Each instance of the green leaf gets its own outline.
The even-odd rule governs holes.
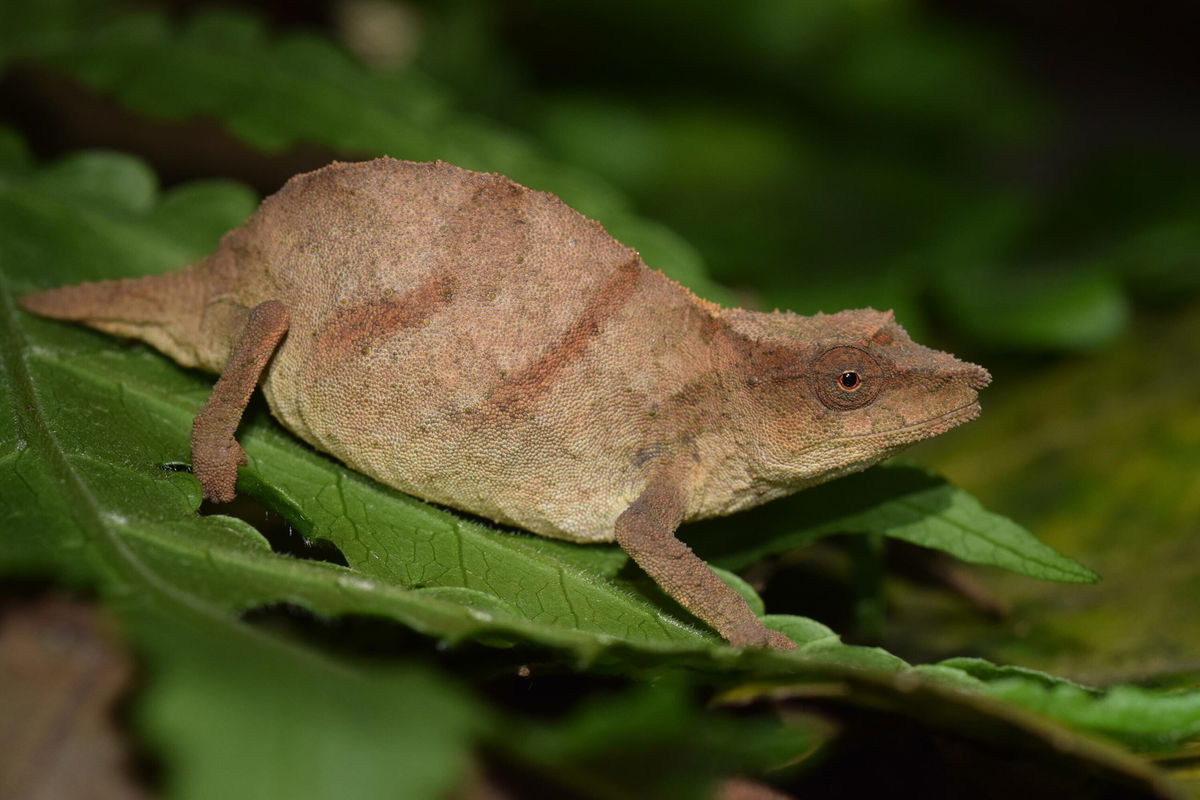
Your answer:
[[[37,189],[48,196],[59,198],[71,197],[85,205],[102,206],[115,218],[145,215],[157,201],[158,179],[146,164],[132,156],[119,153],[91,153],[71,155],[42,170],[35,182]]]
[[[159,613],[125,615],[153,667],[135,710],[140,727],[154,742],[156,751],[168,760],[166,794],[175,798],[258,797],[330,798],[440,798],[459,784],[471,758],[470,746],[487,723],[485,712],[445,679],[420,666],[351,669],[248,630],[233,630],[226,624],[196,621],[189,625]]]
[[[985,682],[985,692],[991,696],[1052,716],[1078,728],[1092,731],[1142,750],[1173,749],[1181,742],[1200,736],[1200,691],[1161,692],[1133,686],[1118,686],[1104,692],[1034,670],[1008,666],[1000,667],[981,659],[955,658],[941,662],[940,666],[952,668]]]
[[[971,495],[920,469],[906,466],[884,466],[820,486],[725,520],[704,522],[684,528],[683,535],[706,557],[725,568],[740,569],[768,555],[813,542],[822,537],[838,533],[880,534],[944,551],[968,562],[997,566],[1042,579],[1075,582],[1092,582],[1098,579],[1092,571],[1043,544],[1029,532],[1007,518],[988,512]]]
[[[200,493],[193,477],[164,467],[187,462],[189,421],[209,390],[209,380],[179,370],[160,356],[74,326],[34,318],[16,311],[14,298],[21,290],[89,278],[140,274],[184,263],[199,255],[171,234],[191,216],[201,231],[244,212],[242,192],[216,192],[217,203],[162,203],[137,214],[120,201],[143,168],[134,161],[100,154],[74,157],[67,165],[97,190],[72,195],[55,182],[67,167],[0,183],[3,351],[10,430],[2,430],[0,495],[9,533],[0,539],[0,561],[6,568],[80,573],[117,586],[149,583],[227,616],[270,603],[294,602],[323,614],[363,613],[384,615],[427,634],[448,639],[495,634],[570,649],[586,660],[618,644],[651,652],[718,653],[724,663],[735,653],[664,597],[614,546],[585,547],[483,525],[387,489],[316,453],[283,431],[263,413],[252,414],[240,435],[250,458],[240,489],[280,511],[308,537],[328,540],[341,550],[350,568],[276,555],[254,529],[236,518],[195,515]],[[85,178],[106,169],[113,180],[93,183]]]
[[[987,694],[1058,719],[1080,729],[1088,730],[1146,751],[1175,749],[1183,742],[1200,736],[1200,692],[1164,693],[1132,686],[1117,686],[1099,696],[1077,686],[1063,685],[1048,687],[1027,680],[1012,679],[988,684]]]
[[[770,708],[785,715],[802,711],[813,701],[836,718],[848,711],[847,717],[883,740],[874,747],[888,747],[888,732],[897,730],[896,716],[908,718],[899,735],[933,743],[951,742],[955,758],[947,763],[942,746],[933,747],[938,754],[932,762],[943,770],[956,763],[970,782],[983,776],[1004,786],[998,796],[1006,796],[1014,763],[1021,766],[1012,786],[1035,796],[1057,796],[1068,785],[1070,797],[1139,797],[1173,799],[1182,797],[1175,786],[1144,760],[1109,742],[1050,724],[1040,715],[979,692],[979,683],[961,673],[957,679],[950,678],[953,668],[933,666],[898,674],[863,673],[825,683],[746,685],[726,693],[717,703],[753,709],[755,704],[768,700]],[[854,755],[863,763],[872,764],[870,746],[857,748]],[[920,759],[922,748],[906,751]],[[1186,707],[1176,702],[1175,711],[1184,711]],[[892,780],[904,780],[901,770]]]
[[[995,661],[1022,664],[1096,684],[1174,680],[1195,683],[1200,627],[1200,538],[1196,536],[1200,507],[1200,371],[1180,367],[1200,362],[1200,307],[1173,314],[1160,310],[1138,321],[1137,333],[1091,358],[1012,365],[1009,375],[997,374],[996,392],[981,418],[958,433],[932,442],[923,451],[965,482],[978,486],[988,507],[1015,510],[1047,542],[1080,558],[1104,576],[1103,583],[1079,593],[993,571],[979,576],[983,590],[1014,611],[1009,624],[996,624],[970,609],[903,584],[892,584],[891,641],[919,642],[921,652],[942,655],[970,652]]]
[[[1006,268],[959,266],[944,272],[939,285],[940,294],[954,322],[982,341],[1026,349],[1089,349],[1110,341],[1125,327],[1129,314],[1128,303],[1113,271],[1090,265],[1062,264],[1028,264]]]
[[[1200,288],[1200,199],[1193,199],[1182,208],[1159,222],[1136,232],[1119,245],[1108,260],[1132,285],[1141,295],[1161,301],[1174,301],[1195,296]]]
[[[78,328],[39,320],[29,322],[39,345],[28,354],[12,353],[9,369],[27,368],[28,374],[14,374],[13,385],[28,384],[30,394],[63,398],[80,411],[104,409],[104,431],[75,427],[67,408],[46,406],[44,414],[68,414],[48,425],[61,440],[44,443],[65,453],[59,479],[69,485],[88,483],[91,503],[124,523],[112,531],[121,546],[151,565],[169,565],[188,558],[204,562],[172,580],[225,607],[238,610],[281,599],[275,592],[288,591],[322,613],[389,609],[390,615],[423,632],[452,638],[493,628],[552,644],[572,644],[586,658],[614,640],[656,649],[694,649],[720,645],[692,619],[661,609],[658,592],[635,571],[620,572],[626,557],[612,546],[587,548],[477,524],[389,490],[312,452],[261,415],[250,420],[242,435],[250,460],[242,490],[277,509],[312,538],[324,538],[339,547],[353,573],[341,575],[337,567],[276,559],[248,526],[231,519],[194,519],[195,483],[186,475],[161,473],[160,464],[186,462],[188,424],[208,386],[192,376],[163,374],[172,369],[138,348],[117,349]],[[91,260],[129,246],[148,254],[163,250],[167,237],[156,228],[169,214],[148,214],[140,223],[102,197],[82,193],[64,208],[46,204],[64,196],[37,179],[28,185],[13,185],[1,199],[25,231],[42,232],[56,220],[88,221],[69,213],[77,208],[95,216],[95,205],[108,209],[103,223],[92,226],[101,235],[114,220],[121,222],[116,239],[90,241]],[[883,517],[890,535],[920,537],[935,523],[924,520],[938,500],[909,496],[894,510],[887,503],[864,518]],[[451,588],[494,598],[488,608],[458,603],[428,590]],[[59,259],[56,268],[37,272],[46,283],[69,282],[80,276],[78,268]],[[73,166],[94,159],[119,177],[122,162],[100,155],[73,159]],[[830,520],[827,529],[855,529],[855,515]],[[152,516],[129,498],[161,497]],[[124,193],[128,180],[106,182],[115,196]],[[233,550],[209,551],[209,541],[227,543]],[[45,240],[66,243],[77,237],[47,235]],[[170,530],[175,523],[189,531],[184,538]],[[20,231],[13,230],[9,242],[22,242]],[[25,338],[14,329],[13,345]]]
[[[160,15],[101,13],[91,22],[82,0],[72,13],[38,15],[12,20],[17,30],[55,31],[53,35],[14,38],[7,44],[13,54],[44,60],[140,112],[157,118],[184,119],[202,117],[219,119],[236,136],[265,151],[277,151],[301,143],[321,144],[353,159],[385,155],[417,161],[445,160],[470,169],[499,172],[535,189],[554,192],[573,207],[607,225],[625,244],[641,250],[650,264],[710,299],[727,300],[727,291],[707,277],[699,253],[660,225],[632,214],[630,201],[614,188],[586,171],[550,160],[516,132],[456,112],[442,90],[415,69],[381,71],[364,68],[327,39],[307,34],[270,35],[257,18],[240,11],[206,10],[177,28]]]
[[[194,477],[165,467],[187,461],[189,420],[208,392],[209,380],[181,370],[142,346],[124,344],[83,328],[25,316],[13,304],[21,290],[93,277],[148,273],[194,259],[193,242],[175,241],[168,230],[190,218],[203,231],[245,212],[243,192],[219,190],[216,202],[182,204],[172,216],[155,200],[143,214],[94,190],[72,195],[34,175],[0,175],[0,357],[4,374],[0,430],[0,573],[39,574],[97,587],[132,620],[143,644],[160,655],[185,646],[153,644],[177,623],[191,634],[215,627],[222,637],[246,637],[241,612],[285,602],[325,616],[368,615],[394,621],[424,634],[452,641],[467,638],[548,646],[585,663],[596,659],[627,671],[666,664],[803,680],[863,672],[901,674],[912,671],[902,660],[877,649],[846,646],[821,624],[784,615],[765,618],[800,644],[794,653],[733,650],[677,609],[612,546],[584,547],[484,525],[386,489],[310,450],[260,413],[252,414],[241,436],[251,460],[239,488],[284,513],[306,536],[330,541],[340,549],[349,567],[276,554],[257,531],[237,518],[195,515],[200,497]],[[852,502],[812,517],[815,531],[877,526],[900,535],[951,524],[955,516],[925,526],[922,517],[963,503],[943,482],[913,470],[887,469],[906,490],[888,510],[892,498],[875,479],[851,488],[876,492],[877,504],[857,512]],[[103,154],[73,159],[82,177],[109,169],[117,200],[141,168]],[[176,665],[163,674],[190,675],[151,706],[194,704],[200,675]],[[754,541],[726,551],[730,564],[772,545]],[[361,704],[372,690],[343,687],[345,703]],[[403,693],[410,677],[392,676],[379,691]],[[282,682],[316,686],[301,667]],[[185,747],[199,755],[214,745],[207,735]],[[1172,721],[1156,734],[1169,739],[1187,732]],[[145,612],[169,621],[142,629],[137,622]],[[160,720],[155,729],[168,738],[187,738]],[[1082,725],[1101,725],[1074,712]],[[1018,703],[1038,698],[1014,693]]]

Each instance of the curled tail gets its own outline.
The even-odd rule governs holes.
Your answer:
[[[80,322],[108,333],[145,341],[186,366],[205,366],[196,349],[202,345],[200,328],[204,310],[206,289],[198,267],[192,266],[175,272],[138,278],[92,282],[60,287],[24,295],[18,302],[25,310],[44,317]]]

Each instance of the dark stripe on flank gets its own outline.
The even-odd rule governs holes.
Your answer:
[[[451,303],[454,293],[454,279],[449,275],[435,274],[411,291],[400,296],[384,294],[361,304],[339,307],[322,323],[317,333],[317,351],[326,357],[337,359],[361,353],[364,348],[368,349],[398,331],[421,326],[435,314]]]
[[[522,369],[514,373],[491,393],[488,403],[494,408],[507,414],[520,414],[528,411],[549,391],[564,370],[583,355],[589,345],[602,331],[607,322],[613,318],[634,294],[645,270],[636,256],[620,266],[594,289],[590,298],[580,314],[556,343],[549,347],[534,361]]]

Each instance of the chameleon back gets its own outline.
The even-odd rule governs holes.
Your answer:
[[[655,410],[669,392],[690,380],[704,354],[700,337],[707,322],[697,297],[644,265],[638,255],[553,196],[532,191],[499,176],[472,172],[447,165],[380,160],[358,164],[340,164],[294,178],[240,229],[228,236],[206,266],[214,278],[207,305],[214,310],[231,303],[245,310],[266,299],[281,299],[291,311],[291,327],[266,374],[264,389],[275,415],[301,438],[382,482],[418,496],[547,535],[582,540],[610,540],[613,522],[641,489],[647,442],[657,442]]]

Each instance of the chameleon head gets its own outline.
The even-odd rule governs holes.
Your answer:
[[[776,314],[769,330],[758,329],[756,348],[773,356],[745,362],[759,372],[749,380],[761,386],[759,415],[773,430],[762,453],[764,469],[777,481],[798,489],[873,465],[912,443],[944,432],[979,415],[978,392],[991,381],[985,369],[915,343],[889,313],[866,309],[812,317]]]

